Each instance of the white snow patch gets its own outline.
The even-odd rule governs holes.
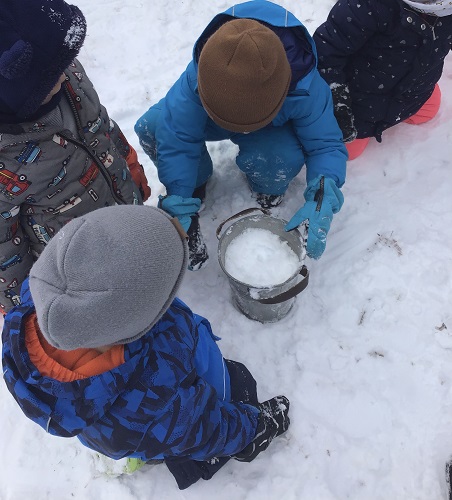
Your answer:
[[[283,283],[296,274],[300,266],[299,258],[286,241],[282,240],[279,236],[266,229],[254,228],[247,228],[230,242],[225,253],[225,270],[236,279],[251,286],[259,287],[271,287]]]

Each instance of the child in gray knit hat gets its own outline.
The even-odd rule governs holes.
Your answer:
[[[84,445],[114,459],[132,457],[148,462],[163,459],[182,490],[201,478],[208,479],[232,457],[242,461],[250,461],[267,448],[272,439],[286,431],[289,425],[289,401],[283,395],[258,403],[255,380],[243,364],[223,359],[208,321],[190,310],[176,295],[187,266],[188,250],[186,236],[178,221],[160,209],[146,206],[119,205],[100,209],[71,221],[50,241],[33,267],[22,289],[21,302],[5,316],[3,356],[4,377],[8,388],[25,414],[51,434],[64,437],[77,436]]]

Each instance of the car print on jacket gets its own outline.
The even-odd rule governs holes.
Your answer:
[[[16,254],[4,261],[0,264],[0,270],[3,271],[7,271],[5,270],[21,262],[22,260],[21,256],[18,254]]]
[[[48,209],[44,210],[44,213],[52,213],[56,215],[59,214],[63,213],[71,209],[83,201],[82,200],[77,194],[73,195],[70,199],[66,200],[59,206],[55,208],[49,207]]]
[[[14,305],[20,305],[21,303],[20,297],[17,293],[12,290],[6,290],[4,293],[5,297],[9,299],[12,303]]]
[[[91,122],[90,120],[85,127],[84,126],[83,130],[85,133],[90,132],[94,134],[95,133],[98,131],[102,123],[102,120],[100,116],[97,119]]]
[[[53,187],[60,183],[66,175],[67,173],[66,167],[64,165],[61,170],[59,172],[48,185],[49,189],[51,187]]]
[[[4,211],[0,212],[0,216],[4,219],[6,220],[15,216],[20,212],[20,206],[14,206],[8,211]]]
[[[20,244],[22,240],[20,236],[16,236],[18,231],[20,222],[19,219],[14,220],[16,221],[7,229],[6,237],[7,235],[8,240],[11,240],[13,244],[18,245]]]
[[[99,173],[99,169],[95,163],[93,161],[87,170],[79,180],[80,183],[85,187],[92,183]]]
[[[95,190],[91,188],[91,189],[88,190],[88,194],[90,195],[94,202],[97,202],[99,200],[99,196]],[[134,192],[133,194],[135,196],[136,196]]]
[[[53,139],[52,137],[53,142],[54,142],[64,148],[67,148],[68,144],[68,141],[64,138],[58,134],[54,134]]]
[[[29,129],[30,132],[40,132],[45,130],[46,126],[47,125],[43,122],[35,122]]]
[[[17,196],[21,194],[28,189],[31,184],[27,179],[26,175],[22,174],[18,175],[12,172],[5,168],[5,164],[2,162],[0,162],[0,183],[5,186],[1,191],[6,194],[11,195]]]
[[[28,142],[20,154],[14,158],[20,163],[24,165],[27,165],[34,162],[38,160],[42,152],[40,148],[33,142]]]
[[[51,193],[45,196],[49,199],[50,199],[62,192],[62,189],[57,189],[57,190],[52,193]]]
[[[114,160],[114,157],[110,154],[108,150],[107,151],[100,154],[99,157],[100,161],[103,163],[106,168],[109,168],[112,164]]]
[[[45,245],[50,241],[51,237],[48,230],[43,226],[37,223],[33,217],[29,216],[27,221],[30,226],[31,226],[36,237],[41,244]]]

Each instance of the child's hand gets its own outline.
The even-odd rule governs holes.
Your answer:
[[[344,199],[343,195],[333,179],[320,176],[309,182],[304,194],[306,202],[295,214],[285,226],[285,230],[289,231],[297,227],[307,219],[309,222],[307,248],[307,254],[310,258],[319,259],[326,247],[326,237],[333,219],[333,214],[337,213],[342,206]]]
[[[137,165],[132,170],[129,166],[132,178],[139,189],[142,197],[143,202],[149,198],[151,194],[151,190],[148,184],[146,176],[144,172],[144,168],[141,164],[137,163]]]
[[[187,231],[188,239],[189,260],[188,265],[188,269],[194,271],[201,269],[209,258],[206,245],[200,229],[199,220],[199,215],[197,214],[192,216],[190,225]]]
[[[144,168],[138,161],[137,154],[133,147],[129,145],[130,150],[127,156],[126,160],[132,179],[139,189],[144,203],[148,199],[151,194],[151,190],[148,184],[146,176],[144,172]]]
[[[354,117],[351,105],[351,99],[349,90],[347,85],[343,84],[334,83],[330,85],[332,93],[334,108],[334,115],[343,134],[343,142],[346,143],[351,142],[357,137],[357,131],[354,124]]]

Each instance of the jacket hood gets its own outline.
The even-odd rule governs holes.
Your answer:
[[[317,66],[317,50],[313,39],[304,25],[288,10],[267,0],[254,0],[238,4],[215,16],[202,33],[194,45],[193,56],[196,66],[203,47],[209,37],[222,25],[230,20],[244,18],[257,20],[267,25],[274,30],[284,44],[293,75],[289,91],[300,88],[308,88],[312,80],[314,71]],[[307,46],[305,51],[294,51],[292,41],[296,38]],[[289,28],[292,33],[281,37],[281,28]],[[308,52],[310,57],[305,57]]]
[[[445,2],[442,0],[404,0],[402,1],[413,9],[424,14],[439,17],[444,17],[452,15],[452,6],[451,2]]]
[[[64,437],[75,437],[105,415],[120,394],[139,377],[144,369],[146,354],[150,348],[144,337],[125,346],[124,353],[125,363],[114,369],[96,376],[72,382],[60,382],[54,379],[42,376],[30,360],[25,344],[25,318],[34,311],[27,279],[24,283],[22,294],[23,303],[15,308],[6,316],[2,336],[3,346],[2,353],[4,378],[8,388],[27,417],[39,424],[48,433]]]

